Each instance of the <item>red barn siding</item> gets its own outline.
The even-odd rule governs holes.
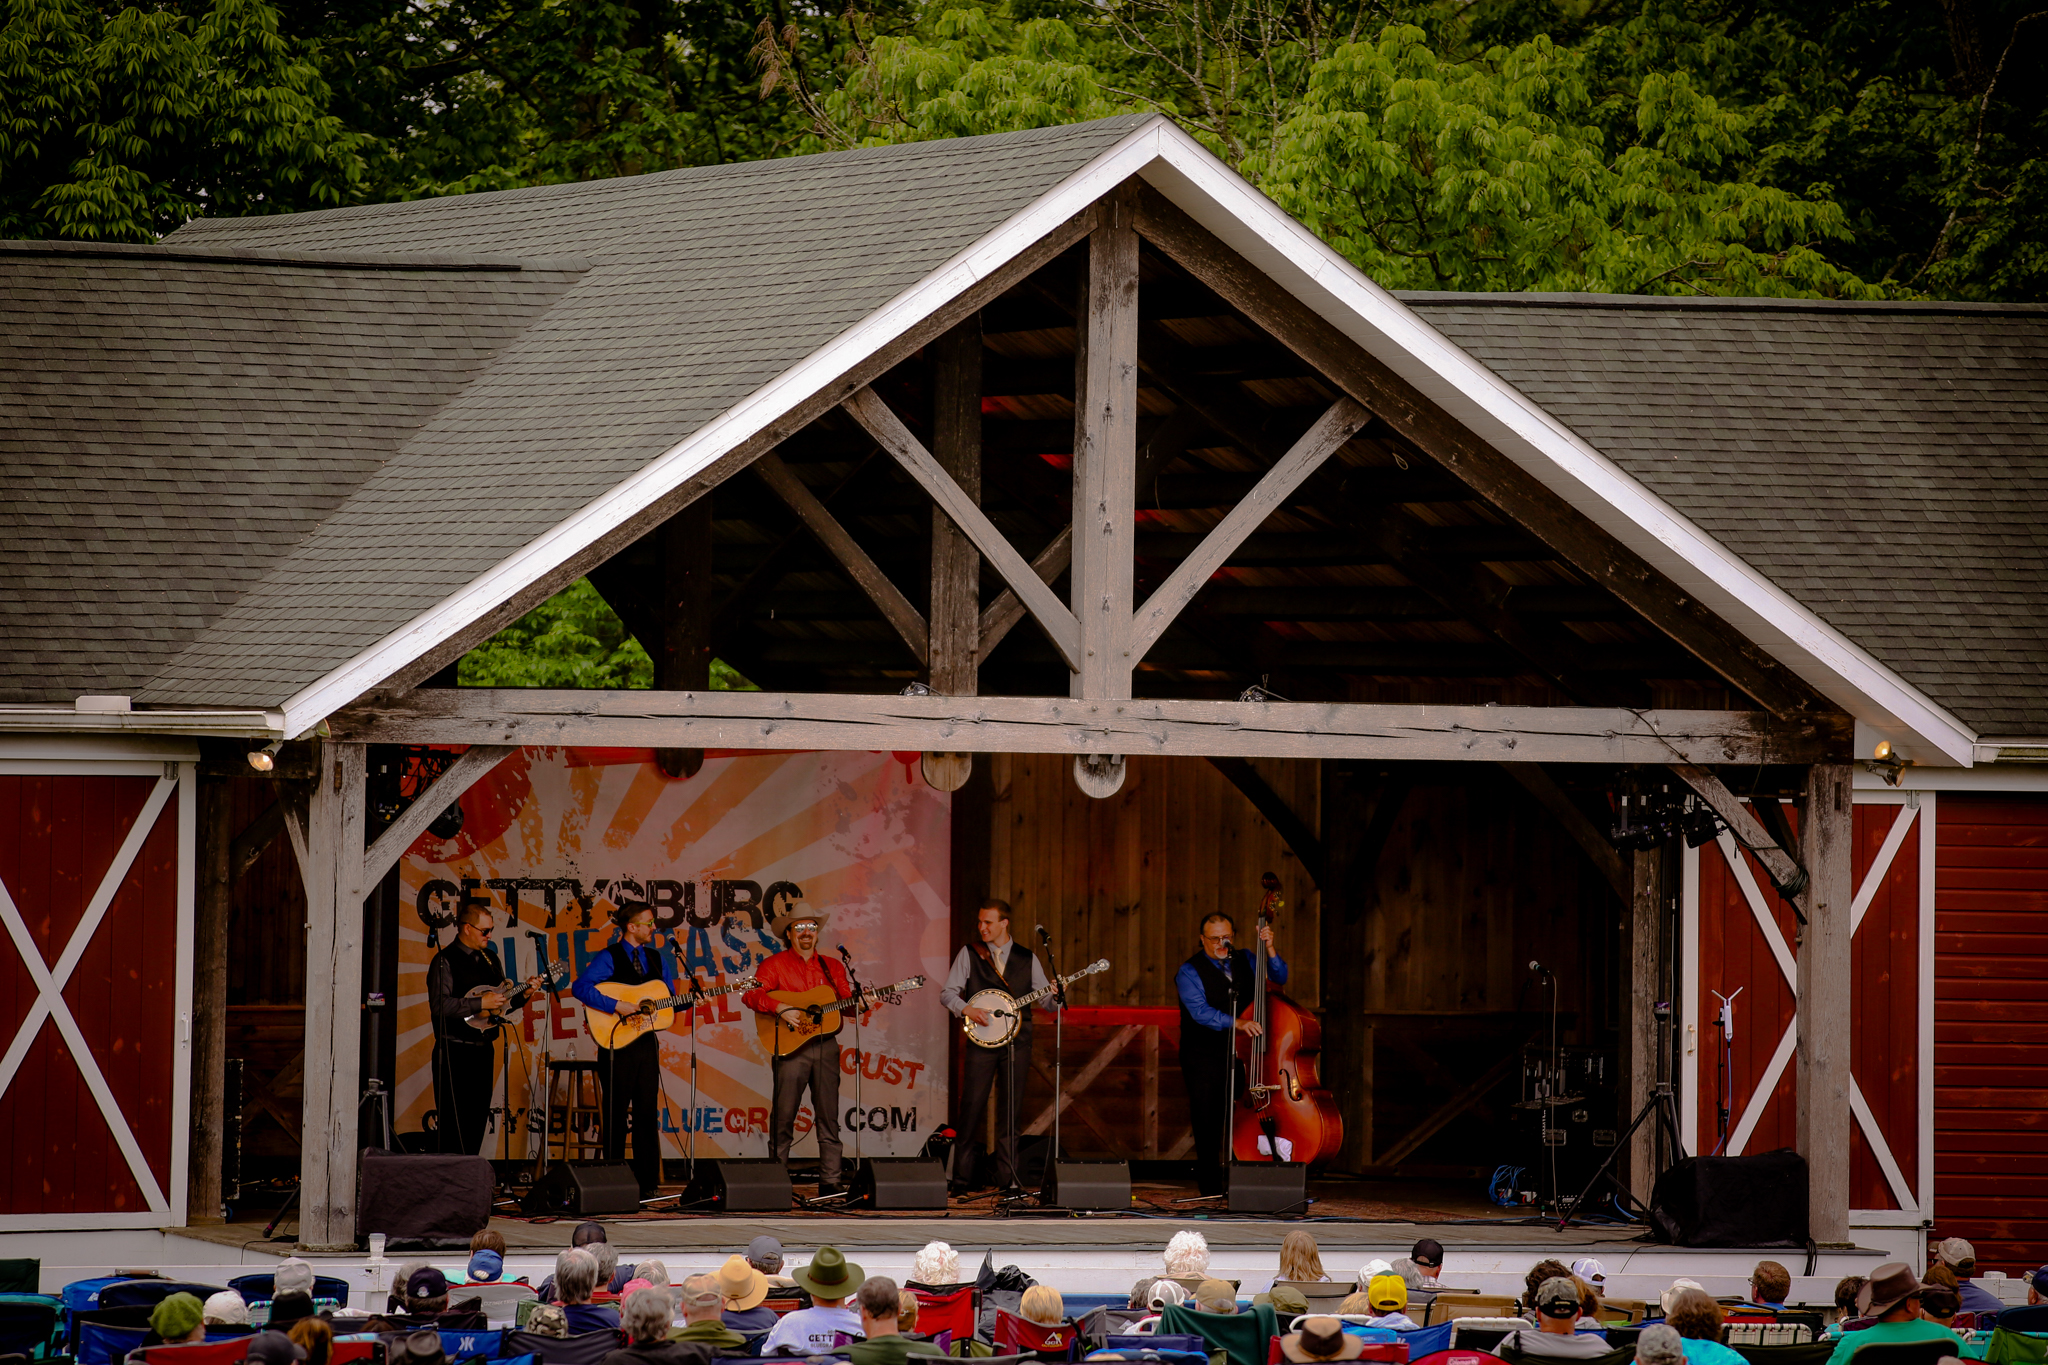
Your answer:
[[[1961,1236],[1973,1242],[1982,1266],[2014,1273],[2048,1261],[2048,797],[1978,797],[1943,793],[1937,830],[1935,1088],[1935,1237]]]

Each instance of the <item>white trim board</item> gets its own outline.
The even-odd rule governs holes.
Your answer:
[[[958,256],[587,506],[284,703],[284,733],[301,734],[598,540],[877,352],[1124,180],[1137,174],[1306,304],[1587,515],[1860,720],[1960,766],[1972,763],[1974,736],[1962,723],[1765,578],[1370,280],[1169,121],[1149,121]]]

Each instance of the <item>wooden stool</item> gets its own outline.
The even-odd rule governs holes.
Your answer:
[[[556,1134],[550,1133],[547,1138],[551,1159],[572,1160],[603,1157],[604,1148],[602,1133],[602,1113],[598,1080],[598,1064],[594,1061],[550,1061],[548,1065],[551,1110],[563,1117],[559,1156],[555,1152]]]

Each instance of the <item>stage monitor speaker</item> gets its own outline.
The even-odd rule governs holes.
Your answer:
[[[1256,1162],[1233,1162],[1228,1167],[1227,1208],[1232,1213],[1263,1213],[1304,1212],[1307,1206],[1305,1191],[1306,1163],[1262,1161]]]
[[[360,1153],[356,1236],[382,1232],[394,1248],[466,1246],[470,1237],[488,1225],[494,1192],[493,1168],[484,1157],[445,1154],[407,1155],[369,1147]]]
[[[852,1188],[856,1200],[876,1209],[906,1210],[911,1209],[944,1210],[948,1208],[946,1168],[941,1162],[917,1158],[872,1158],[864,1160],[853,1181]]]
[[[1047,1205],[1067,1209],[1128,1211],[1131,1206],[1131,1184],[1129,1164],[1122,1161],[1059,1161],[1054,1164],[1044,1192],[1044,1201]]]
[[[1806,1160],[1788,1148],[1753,1155],[1684,1157],[1655,1180],[1650,1221],[1658,1241],[1691,1247],[1797,1247],[1806,1245],[1809,1235],[1809,1186]]]
[[[712,1205],[720,1212],[789,1212],[794,1201],[788,1173],[781,1163],[770,1160],[703,1159],[698,1161],[696,1174],[682,1197],[683,1206]]]
[[[528,1216],[581,1216],[634,1213],[640,1210],[638,1177],[631,1166],[624,1162],[590,1161],[567,1161],[552,1164],[532,1186],[523,1206]]]

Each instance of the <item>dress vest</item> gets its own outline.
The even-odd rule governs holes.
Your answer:
[[[1000,976],[994,971],[991,960],[986,961],[975,950],[976,944],[969,944],[969,970],[964,994],[970,998],[977,992],[987,989],[1000,989],[1018,999],[1032,991],[1034,955],[1021,944],[1013,942],[1010,948],[1005,970]],[[1028,1043],[1036,1011],[1034,1007],[1025,1012],[1018,1041]]]
[[[454,994],[459,997],[478,986],[499,986],[504,980],[502,967],[495,954],[488,949],[472,952],[455,943],[441,949],[438,956],[447,958],[451,970]],[[495,1039],[494,1032],[474,1029],[458,1021],[451,1021],[442,1040],[453,1045],[491,1047]]]
[[[641,955],[649,963],[651,970],[643,971],[635,968],[629,948],[624,942],[615,942],[606,949],[612,959],[611,982],[622,986],[634,986],[661,979],[659,952],[652,944],[641,947]]]
[[[1234,1018],[1252,1003],[1256,967],[1248,951],[1233,950],[1230,975],[1226,975],[1205,952],[1198,951],[1187,961],[1194,966],[1203,987],[1204,999],[1209,1006]],[[1213,1029],[1196,1021],[1184,1004],[1180,1008],[1180,1051],[1184,1062],[1192,1056],[1218,1061],[1231,1047],[1232,1031]]]

